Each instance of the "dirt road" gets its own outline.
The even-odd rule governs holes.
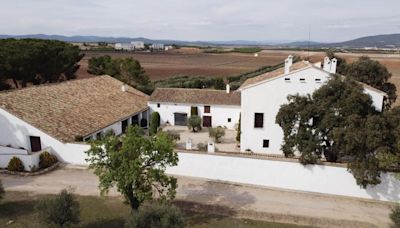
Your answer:
[[[246,186],[215,182],[202,179],[183,177],[178,177],[177,199],[183,206],[225,215],[280,222],[285,222],[325,227],[390,227],[389,215],[391,205],[385,203],[333,196],[296,192],[277,189],[269,189],[252,186]],[[91,171],[74,167],[64,167],[42,176],[23,177],[4,175],[0,175],[6,191],[28,191],[35,194],[56,193],[67,187],[73,188],[77,194],[86,195],[99,195],[97,178]],[[108,195],[118,196],[117,192],[113,190]]]

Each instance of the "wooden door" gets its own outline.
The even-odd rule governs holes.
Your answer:
[[[211,127],[212,125],[212,117],[210,116],[203,116],[203,127]]]
[[[30,136],[31,151],[34,152],[40,151],[42,150],[40,137],[34,136]]]

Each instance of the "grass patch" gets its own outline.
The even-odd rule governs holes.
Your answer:
[[[121,198],[111,197],[77,196],[80,205],[81,213],[81,222],[77,225],[71,227],[87,227],[91,228],[114,227],[123,227],[125,223],[130,216],[130,208],[122,202]],[[39,200],[50,196],[47,195],[30,195],[29,193],[15,192],[7,192],[4,199],[0,203],[0,227],[20,228],[21,227],[46,227],[46,225],[40,223],[35,207]],[[186,226],[189,227],[202,228],[211,227],[228,228],[232,227],[245,228],[259,228],[263,227],[284,228],[290,228],[301,227],[295,225],[275,223],[243,219],[239,219],[223,216],[194,212],[184,210]],[[9,225],[9,221],[14,221]]]

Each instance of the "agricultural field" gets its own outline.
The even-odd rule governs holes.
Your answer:
[[[114,57],[132,57],[140,61],[149,76],[151,80],[155,81],[183,75],[191,76],[218,77],[224,77],[233,76],[260,68],[261,66],[274,65],[280,63],[290,54],[300,56],[304,58],[309,57],[311,62],[323,61],[325,54],[324,52],[291,51],[275,50],[264,50],[258,53],[258,58],[250,53],[237,53],[233,52],[221,53],[204,53],[204,49],[192,48],[183,48],[161,53],[137,53],[95,52],[87,52],[84,58],[81,62],[81,67],[78,72],[78,77],[82,78],[92,76],[87,73],[88,62],[89,58],[108,54]],[[392,75],[391,81],[396,84],[399,91],[399,98],[400,96],[400,54],[377,54],[367,53],[371,58],[379,61],[387,66]],[[344,58],[349,62],[353,61],[365,54],[355,53],[338,53],[339,56]],[[400,106],[400,97],[395,104]]]

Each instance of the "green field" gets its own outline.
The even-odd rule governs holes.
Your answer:
[[[122,203],[121,199],[113,197],[78,196],[81,212],[81,223],[73,227],[123,227],[130,214],[130,210],[128,206]],[[47,227],[40,223],[37,212],[35,212],[35,206],[39,200],[49,196],[45,195],[31,195],[27,193],[15,192],[7,192],[4,199],[0,203],[0,227]],[[259,228],[264,227],[285,228],[300,227],[295,225],[272,223],[268,222],[233,218],[223,216],[208,214],[186,211],[184,211],[186,223],[187,227],[205,228],[208,227],[231,228]]]

